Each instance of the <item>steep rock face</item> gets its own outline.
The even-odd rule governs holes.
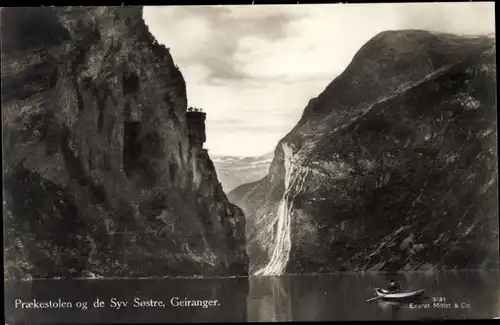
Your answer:
[[[344,72],[329,85],[322,94],[310,101],[297,125],[278,143],[268,176],[260,181],[243,185],[228,194],[230,200],[241,207],[247,217],[247,244],[252,273],[272,274],[353,270],[412,270],[434,268],[498,268],[498,236],[496,116],[496,74],[494,40],[487,37],[465,37],[414,30],[384,32],[377,35],[360,49]],[[278,264],[275,256],[283,256]]]
[[[229,203],[217,179],[214,167],[206,151],[190,142],[190,128],[185,114],[187,102],[184,80],[167,49],[156,42],[142,19],[142,7],[68,7],[64,8],[8,8],[2,10],[2,100],[5,196],[4,205],[6,241],[6,277],[30,277],[87,276],[89,272],[104,276],[232,275],[248,273],[244,237],[244,217],[240,209]],[[194,136],[204,140],[206,134],[198,134]]]

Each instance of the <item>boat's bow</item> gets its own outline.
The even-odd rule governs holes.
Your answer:
[[[423,295],[425,291],[425,289],[406,291],[390,292],[390,291],[378,288],[375,288],[375,291],[376,295],[384,299],[403,299],[414,298],[419,297]]]

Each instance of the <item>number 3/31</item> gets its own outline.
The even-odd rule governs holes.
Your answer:
[[[442,297],[432,297],[432,302],[445,302],[446,300],[446,298]]]

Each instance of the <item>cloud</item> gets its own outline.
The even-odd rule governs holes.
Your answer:
[[[409,29],[421,29],[458,34],[480,34],[495,32],[494,3],[463,2],[457,3],[341,4],[307,5],[292,5],[145,7],[143,17],[158,41],[170,48],[175,61],[186,79],[189,105],[205,108],[207,114],[207,147],[213,152],[230,155],[260,155],[272,151],[279,140],[296,124],[309,100],[319,95],[330,82],[345,69],[361,46],[378,33],[386,30]]]
[[[203,77],[205,82],[214,83],[252,78],[240,68],[243,64],[236,55],[241,50],[240,43],[241,38],[249,36],[254,38],[275,41],[286,36],[286,25],[292,18],[279,10],[269,10],[265,8],[254,7],[244,10],[238,6],[188,6],[184,7],[163,7],[160,11],[148,6],[144,12],[146,21],[152,31],[161,43],[169,44],[179,64],[194,65],[201,65],[207,70]],[[172,45],[182,42],[189,45],[176,47]]]
[[[457,2],[453,3],[439,2],[438,3],[418,4],[409,4],[405,5],[401,4],[396,5],[392,10],[398,19],[398,24],[401,29],[421,29],[439,32],[459,34],[486,34],[495,32],[495,14],[493,2]]]

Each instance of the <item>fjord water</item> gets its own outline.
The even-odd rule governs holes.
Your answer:
[[[275,321],[377,320],[461,319],[490,319],[500,316],[500,284],[498,272],[482,272],[468,271],[466,272],[403,273],[390,277],[398,280],[403,288],[414,289],[426,288],[426,301],[430,301],[429,308],[416,308],[417,304],[392,304],[380,301],[366,302],[367,299],[374,297],[374,288],[386,286],[390,278],[382,274],[354,274],[267,277],[251,278],[247,306],[247,319],[252,322]],[[432,298],[450,303],[452,308],[433,308]],[[456,302],[458,308],[454,308]]]
[[[116,323],[225,322],[324,321],[349,320],[410,320],[433,319],[490,319],[500,316],[500,284],[498,272],[440,272],[436,273],[407,273],[390,276],[399,280],[403,288],[414,289],[425,288],[431,302],[429,308],[413,308],[409,305],[396,305],[376,301],[365,302],[374,296],[374,288],[386,286],[390,277],[380,274],[298,275],[267,277],[156,279],[106,279],[10,281],[6,282],[5,308],[7,324],[24,324],[28,323],[47,324],[101,324]],[[13,302],[17,299],[28,302],[34,299],[38,301],[59,300],[76,302],[88,301],[88,308],[54,309],[16,309]],[[195,307],[176,307],[169,303],[173,297],[194,300],[218,300],[217,305],[209,308]],[[165,308],[135,308],[133,302],[135,298],[145,301],[150,299],[165,301]],[[449,303],[452,308],[433,308],[432,298]],[[127,305],[118,309],[110,303],[113,298],[120,301],[128,301]],[[93,304],[98,299],[106,303],[106,307],[95,308]],[[455,302],[459,308],[454,308]]]

